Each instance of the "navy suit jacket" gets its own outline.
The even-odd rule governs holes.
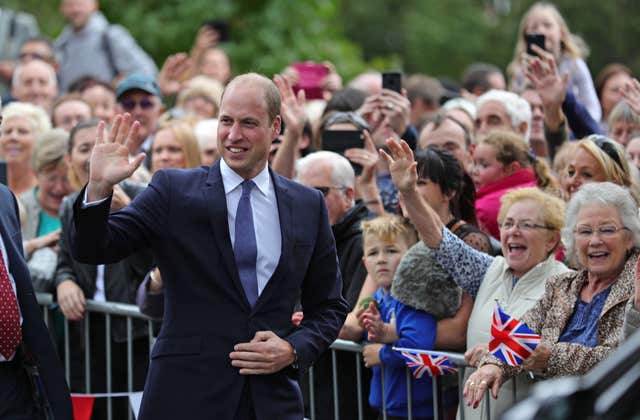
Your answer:
[[[24,259],[21,232],[19,220],[17,203],[13,195],[6,186],[0,184],[0,234],[4,243],[9,263],[9,269],[16,284],[18,302],[23,319],[22,330],[23,342],[26,348],[32,355],[36,362],[50,403],[56,419],[72,419],[72,408],[69,392],[61,365],[53,346],[48,330],[44,323],[41,309],[37,303],[28,269]],[[0,404],[11,404],[11,401],[0,401]]]
[[[290,367],[271,375],[241,376],[228,358],[235,344],[250,341],[257,331],[270,330],[291,343],[296,350],[300,368],[308,367],[335,339],[346,317],[347,307],[341,293],[342,283],[325,203],[321,193],[272,173],[279,213],[282,238],[281,258],[276,269],[253,308],[248,303],[237,272],[228,226],[225,194],[219,164],[194,169],[157,171],[147,189],[122,211],[109,214],[109,199],[100,205],[82,208],[82,192],[74,207],[74,224],[70,230],[70,243],[74,258],[87,263],[112,263],[144,247],[151,248],[162,274],[165,291],[164,317],[161,331],[154,346],[140,414],[141,419],[185,418],[194,419],[233,419],[239,405],[246,380],[257,419],[301,419],[303,411],[300,390],[296,381],[299,373]],[[298,328],[290,322],[296,301],[303,303],[304,319]]]

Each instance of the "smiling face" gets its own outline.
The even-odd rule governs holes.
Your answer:
[[[545,229],[546,223],[543,217],[543,210],[537,202],[529,199],[515,202],[508,210],[502,223],[517,225],[526,222],[535,227],[528,229],[524,229],[514,226],[509,229],[501,228],[500,233],[500,239],[503,253],[508,265],[515,276],[520,277],[525,274],[535,266],[546,259],[559,240],[559,232]]]
[[[70,132],[72,128],[80,122],[90,119],[92,116],[92,112],[90,106],[85,102],[81,100],[69,100],[59,104],[53,111],[52,119],[54,127],[59,127],[64,129],[68,132]]]
[[[624,146],[626,146],[629,141],[632,134],[640,129],[640,127],[637,123],[621,120],[617,120],[610,128],[610,134],[612,139],[618,142]]]
[[[600,279],[613,279],[619,274],[625,263],[627,254],[633,247],[630,233],[624,229],[617,208],[599,205],[593,205],[583,206],[578,213],[575,237],[576,243],[576,250],[579,262],[588,271],[590,278],[596,277]],[[610,231],[605,234],[597,231]],[[580,232],[593,233],[588,235]]]
[[[114,92],[101,85],[95,85],[84,90],[81,95],[83,99],[89,103],[93,108],[94,115],[96,119],[103,120],[109,124],[115,116],[116,110],[116,100]]]
[[[152,152],[151,167],[152,173],[159,169],[176,168],[186,168],[186,160],[183,146],[179,142],[171,129],[166,128],[158,131],[154,137],[151,150]]]
[[[246,78],[244,82],[231,83],[223,95],[219,116],[218,133],[218,151],[229,167],[245,179],[251,179],[264,169],[266,165],[272,141],[278,136],[280,129],[280,115],[276,116],[274,120],[270,122],[264,90],[257,82]]]
[[[96,134],[97,127],[89,127],[77,131],[73,140],[73,146],[71,149],[69,158],[70,160],[71,169],[75,174],[79,182],[83,185],[88,182],[89,174],[89,164],[91,153],[95,144]]]
[[[28,102],[41,107],[46,110],[50,110],[54,99],[58,92],[55,76],[55,71],[51,65],[41,60],[32,60],[25,64],[21,65],[17,79],[17,83],[12,86],[12,95],[21,102]]]
[[[506,109],[502,103],[493,100],[485,102],[478,110],[476,117],[476,135],[483,137],[490,132],[496,130],[515,131],[511,119],[508,114]]]
[[[10,164],[14,163],[25,163],[30,161],[33,151],[35,140],[32,125],[28,119],[24,117],[15,116],[3,121],[0,131],[0,146],[3,158]]]
[[[64,197],[72,192],[73,190],[68,178],[68,167],[65,161],[61,161],[60,164],[52,168],[44,169],[37,173],[38,184],[39,188],[37,196],[39,202],[43,210],[49,214],[55,216],[59,215],[59,208]]]
[[[570,198],[583,184],[593,182],[602,182],[606,181],[605,171],[594,157],[582,147],[577,147],[575,151],[570,159],[566,169],[567,173],[566,182],[566,192]]]
[[[118,100],[117,109],[119,113],[130,112],[133,121],[137,121],[141,124],[138,133],[139,140],[143,141],[145,139],[156,130],[162,111],[162,103],[158,97],[141,90],[134,89],[127,91],[120,96]]]
[[[368,273],[378,286],[386,290],[390,288],[394,275],[399,264],[408,247],[404,240],[398,238],[394,241],[386,241],[375,235],[366,235],[364,243],[363,262]]]
[[[563,37],[562,29],[553,12],[551,9],[543,7],[538,7],[529,14],[525,28],[525,34],[541,34],[545,35],[545,50],[553,53],[556,58],[560,57],[561,49],[561,41]]]

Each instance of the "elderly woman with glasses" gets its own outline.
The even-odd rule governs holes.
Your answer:
[[[555,259],[555,252],[560,244],[560,230],[562,226],[565,205],[562,200],[533,187],[512,190],[503,195],[498,216],[500,239],[503,256],[494,257],[478,251],[467,244],[447,228],[437,213],[423,197],[417,184],[418,176],[413,154],[407,143],[389,140],[387,144],[392,155],[380,152],[388,163],[392,178],[403,198],[403,208],[416,227],[424,244],[433,250],[437,261],[451,276],[455,282],[473,298],[474,304],[467,328],[467,351],[464,356],[469,365],[476,366],[487,348],[493,311],[497,300],[505,311],[516,317],[520,316],[544,294],[545,280],[551,276],[569,271],[565,265]],[[491,405],[492,412],[501,410],[514,403],[510,382],[500,394],[500,401]],[[517,380],[518,393],[525,393],[529,383],[522,374]],[[465,412],[465,418],[479,417],[479,412]]]
[[[574,150],[566,166],[564,180],[561,184],[564,189],[565,196],[569,199],[585,184],[593,182],[611,182],[628,188],[635,201],[640,205],[640,192],[632,175],[629,163],[626,158],[626,152],[620,144],[603,135],[592,135],[577,142]]]
[[[546,377],[585,374],[617,347],[621,339],[626,306],[633,297],[640,242],[640,222],[636,203],[626,188],[607,182],[586,184],[574,195],[569,203],[562,238],[567,250],[567,256],[581,267],[579,271],[558,275],[548,280],[543,297],[529,310],[520,319],[541,336],[542,340],[530,357],[520,367],[509,367],[489,354],[484,355],[481,366],[466,382],[464,391],[468,405],[477,406],[485,391],[490,388],[495,398],[502,383],[513,375],[524,370],[539,372]]]

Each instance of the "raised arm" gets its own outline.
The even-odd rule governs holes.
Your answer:
[[[407,143],[403,139],[399,143],[392,139],[388,139],[386,143],[391,153],[391,155],[380,149],[381,156],[387,161],[393,181],[402,197],[404,205],[410,218],[424,243],[430,248],[438,248],[442,239],[442,232],[443,224],[438,215],[424,200],[417,189],[417,164],[414,159],[413,152]]]

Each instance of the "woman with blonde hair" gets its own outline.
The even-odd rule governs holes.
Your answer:
[[[577,142],[576,148],[569,161],[566,168],[566,184],[562,186],[566,189],[566,195],[569,200],[584,184],[594,182],[611,182],[628,188],[633,198],[640,204],[640,190],[632,175],[631,168],[627,159],[625,150],[620,144],[602,135],[592,135]]]
[[[31,163],[33,152],[39,136],[45,132],[51,129],[51,122],[45,110],[29,103],[13,102],[2,109],[2,125],[0,129],[0,155],[7,163],[7,184],[14,194],[19,195],[34,188],[39,183]]]
[[[171,120],[161,126],[154,136],[151,147],[151,169],[152,173],[159,169],[176,168],[193,168],[201,165],[201,157],[197,139],[195,135],[194,128],[187,122],[179,120]]]
[[[565,20],[555,5],[548,2],[536,2],[525,13],[520,23],[516,45],[512,61],[508,67],[508,72],[511,78],[511,90],[522,91],[526,82],[522,63],[527,49],[526,35],[541,34],[545,36],[544,49],[553,54],[560,74],[568,73],[568,79],[567,90],[573,94],[587,109],[589,113],[596,122],[601,120],[601,109],[588,66],[584,60],[588,53],[588,48],[583,40],[571,32]]]
[[[474,154],[474,163],[470,174],[476,186],[476,212],[479,224],[482,229],[497,239],[499,238],[499,231],[497,220],[501,197],[510,189],[535,186],[553,193],[559,193],[557,182],[551,173],[549,166],[544,159],[538,158],[530,151],[522,136],[511,132],[501,131],[494,131],[481,141],[476,148]]]
[[[197,76],[187,81],[187,87],[181,90],[177,97],[176,107],[193,114],[200,119],[205,119],[216,118],[218,114],[223,89],[223,85],[219,82],[206,76]]]

